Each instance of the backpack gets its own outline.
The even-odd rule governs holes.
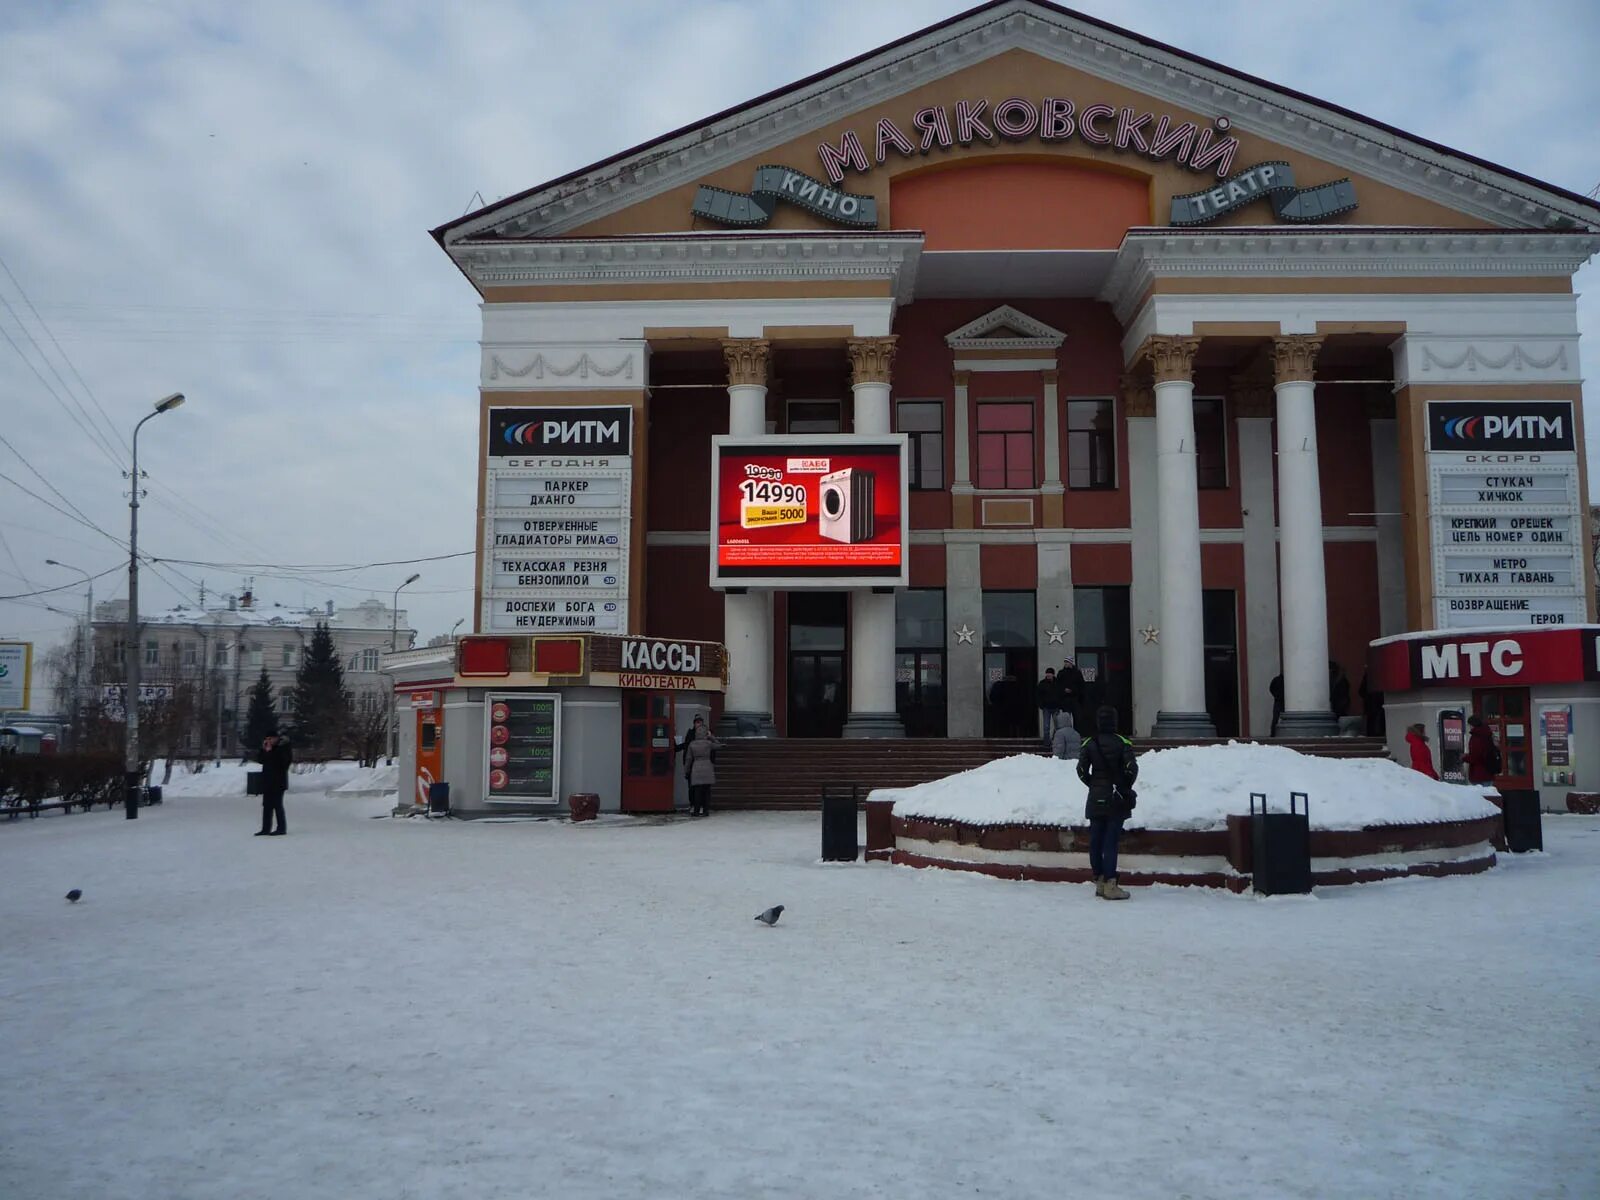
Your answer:
[[[1492,777],[1498,777],[1503,771],[1503,760],[1501,752],[1491,737],[1485,760],[1485,766]]]

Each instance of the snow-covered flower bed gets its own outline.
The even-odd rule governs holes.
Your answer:
[[[1265,792],[1272,811],[1287,811],[1291,790],[1307,793],[1312,829],[1349,830],[1378,825],[1453,822],[1496,816],[1499,810],[1485,798],[1483,787],[1441,783],[1389,760],[1321,758],[1278,746],[1232,743],[1225,746],[1183,747],[1146,753],[1139,756],[1138,805],[1127,827],[1184,831],[1222,829],[1229,813],[1248,813],[1251,792]],[[895,816],[960,822],[972,826],[1022,825],[1076,825],[1084,823],[1085,788],[1076,776],[1076,762],[1021,754],[922,785],[873,791],[871,799],[895,801]]]

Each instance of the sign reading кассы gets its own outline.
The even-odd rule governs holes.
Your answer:
[[[482,630],[510,632],[621,632],[626,629],[632,486],[632,410],[625,406],[548,406],[490,409],[485,482],[484,544],[481,550]]]

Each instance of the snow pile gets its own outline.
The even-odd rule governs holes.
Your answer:
[[[395,790],[397,770],[395,766],[364,768],[350,760],[337,760],[324,763],[295,764],[291,769],[288,793],[341,792],[347,794],[378,794]],[[260,769],[256,763],[244,764],[235,759],[225,759],[219,767],[208,761],[200,772],[192,773],[186,763],[175,763],[170,781],[163,784],[164,760],[158,760],[152,765],[150,781],[163,789],[163,796],[195,796],[220,797],[246,794],[248,773]]]
[[[1321,829],[1356,829],[1376,825],[1448,822],[1494,816],[1499,811],[1484,798],[1482,787],[1440,783],[1389,760],[1321,758],[1278,746],[1231,743],[1225,746],[1180,747],[1139,756],[1138,805],[1127,827],[1206,831],[1225,827],[1228,813],[1248,813],[1250,792],[1266,792],[1271,811],[1287,811],[1291,790],[1308,794],[1311,827]],[[1084,823],[1085,788],[1077,777],[1075,762],[1021,754],[922,785],[900,789],[877,789],[870,798],[894,800],[896,814],[985,826],[1015,824],[1075,825]]]

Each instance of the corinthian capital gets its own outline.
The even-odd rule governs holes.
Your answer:
[[[1119,381],[1119,389],[1125,416],[1131,418],[1148,418],[1155,416],[1154,394],[1152,386],[1149,380],[1135,374],[1124,374]]]
[[[1299,381],[1311,381],[1314,377],[1315,362],[1323,341],[1322,335],[1285,335],[1274,338],[1272,346],[1272,358],[1278,384]]]
[[[1193,363],[1201,341],[1198,337],[1172,335],[1153,335],[1144,342],[1143,352],[1150,362],[1155,384],[1170,382],[1188,382],[1192,380]]]
[[[770,357],[770,343],[767,339],[744,338],[740,339],[725,339],[722,344],[728,375],[728,386],[748,385],[766,386],[768,382],[768,373]]]
[[[891,368],[896,349],[897,335],[879,337],[851,338],[846,342],[852,369],[852,382],[856,384],[867,383],[889,384],[891,377]]]

